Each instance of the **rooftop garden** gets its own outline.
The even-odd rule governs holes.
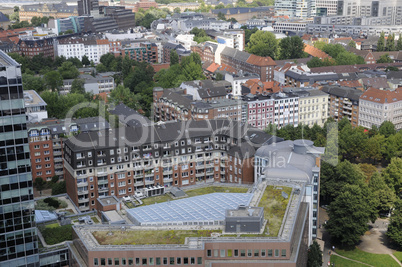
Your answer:
[[[97,231],[93,232],[93,236],[96,238],[100,245],[136,245],[159,244],[184,244],[185,238],[188,237],[211,237],[211,233],[221,233],[221,230],[176,230],[154,231],[152,230],[142,231],[112,231],[110,236],[110,231]]]
[[[195,189],[184,191],[187,195],[187,197],[191,197],[208,194],[213,193],[247,193],[248,189],[249,188],[237,187],[227,187],[213,186],[209,186],[211,187],[206,187]],[[164,194],[164,195],[146,198],[141,201],[146,205],[150,205],[152,204],[165,202],[174,200],[172,196],[169,194]]]
[[[44,226],[40,226],[39,229],[47,245],[52,245],[60,243],[68,240],[72,240],[72,225],[67,225],[61,226],[57,223],[53,223],[55,224],[51,224]]]

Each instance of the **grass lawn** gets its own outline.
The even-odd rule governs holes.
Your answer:
[[[375,266],[382,267],[393,267],[393,266],[397,267],[399,266],[395,260],[389,255],[383,254],[374,254],[362,251],[357,248],[353,249],[355,250],[349,250],[349,251],[338,249],[337,248],[335,252],[343,256],[362,262]]]
[[[56,228],[61,226],[57,223],[52,223],[54,224],[49,224],[44,227],[48,228]]]
[[[208,187],[204,187],[202,188],[185,191],[185,193],[189,196],[187,197],[192,197],[202,195],[213,193],[221,192],[224,193],[246,193],[248,190],[248,188],[226,187],[212,186]],[[174,200],[169,193],[164,195],[146,198],[142,199],[144,205],[150,205],[152,204],[165,202]]]
[[[394,252],[393,254],[402,264],[402,252],[398,251],[396,252]]]
[[[287,193],[290,198],[292,188],[288,187],[282,187],[282,189],[277,189],[273,186],[267,186],[265,191],[258,205],[260,207],[264,207],[264,216],[266,220],[268,220],[267,226],[269,227],[269,236],[277,236],[284,216],[289,199],[284,199],[281,194],[283,191]]]
[[[171,230],[161,231],[153,231],[149,230],[147,231],[112,231],[113,235],[108,236],[109,231],[97,231],[93,232],[93,236],[96,238],[100,245],[135,245],[158,244],[184,244],[185,237],[210,237],[212,232],[222,232],[218,230],[193,230],[187,231],[183,230],[175,231]]]
[[[92,221],[95,223],[100,223],[100,222],[96,216],[92,216],[94,217],[91,217]]]
[[[367,265],[362,264],[358,263],[345,259],[344,259],[340,257],[335,255],[331,255],[330,260],[331,264],[334,262],[336,267],[367,267]]]
[[[210,186],[208,187],[204,187],[202,188],[185,191],[186,194],[190,197],[191,197],[208,194],[213,193],[247,193],[248,189],[249,188],[235,187],[224,187],[214,186]]]

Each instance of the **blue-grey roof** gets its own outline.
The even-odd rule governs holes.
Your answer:
[[[58,219],[57,218],[56,214],[53,213],[46,210],[35,210],[35,222],[38,223],[50,221]]]
[[[171,223],[194,222],[208,222],[223,221],[225,218],[225,211],[228,209],[236,209],[240,205],[244,205],[248,206],[252,198],[253,194],[249,193],[214,193],[210,194],[204,195],[189,198],[151,205],[127,210],[129,218],[137,225],[166,224]]]
[[[1,11],[0,14],[0,22],[8,22],[9,20],[7,16],[5,16]]]

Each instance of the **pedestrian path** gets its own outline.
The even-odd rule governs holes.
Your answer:
[[[335,255],[341,258],[351,261],[361,264],[368,266],[375,267],[375,266],[367,264],[368,263],[365,263],[355,260],[348,258],[337,253],[332,251],[331,254],[331,255]]]

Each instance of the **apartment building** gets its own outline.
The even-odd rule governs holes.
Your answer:
[[[322,127],[326,121],[328,117],[328,94],[323,91],[313,88],[284,88],[284,92],[291,92],[299,97],[299,123],[305,125],[312,126],[316,124]]]
[[[360,96],[359,105],[359,116],[358,125],[367,128],[372,128],[374,125],[378,127],[385,121],[389,121],[394,124],[396,130],[400,130],[402,127],[402,89],[398,87],[395,91],[382,90],[373,88],[369,88]]]
[[[275,15],[278,16],[287,16],[290,18],[310,18],[315,16],[316,14],[316,0],[280,0],[275,2]]]
[[[21,5],[19,12],[19,21],[26,21],[30,22],[34,16],[39,17],[52,17],[56,19],[61,18],[65,18],[73,16],[78,16],[78,11],[77,6],[70,6],[63,2],[59,3],[45,3],[26,5]]]
[[[307,66],[302,67],[298,66],[291,66],[285,73],[285,86],[298,87],[308,87],[315,83],[320,82],[328,83],[329,82],[334,82],[339,80],[338,74],[333,72],[321,73],[315,73],[311,72]]]
[[[55,56],[54,51],[54,42],[53,38],[40,37],[34,36],[30,36],[28,37],[21,37],[16,45],[16,48],[19,54],[22,55],[26,56],[31,58],[36,55],[43,54],[45,58],[46,57],[50,57],[54,59]]]
[[[38,245],[34,211],[33,183],[31,174],[30,153],[28,142],[25,108],[23,98],[23,90],[22,77],[20,65],[4,52],[0,50],[0,87],[0,126],[2,130],[0,134],[0,182],[1,186],[0,217],[0,258],[1,266],[23,266],[34,267],[39,266]]]
[[[81,133],[64,142],[64,160],[65,177],[68,195],[81,211],[85,211],[95,209],[95,201],[98,197],[112,195],[120,198],[142,190],[151,189],[156,186],[162,186],[166,187],[192,185],[223,180],[227,181],[226,162],[223,167],[223,160],[227,159],[228,152],[232,147],[241,146],[242,142],[247,141],[251,145],[257,147],[263,143],[267,142],[273,137],[261,131],[238,122],[226,120],[210,120],[194,121],[185,121],[160,123],[139,127],[126,127],[113,130]],[[241,169],[236,172],[241,175],[250,172],[245,169]],[[237,179],[233,178],[231,182],[238,182],[242,179],[239,175]],[[242,168],[253,168],[244,164]],[[250,180],[243,177],[243,182]]]
[[[233,68],[237,71],[241,71],[251,73],[255,73],[259,75],[261,81],[265,82],[274,80],[274,69],[276,65],[275,61],[268,57],[262,57],[250,54],[246,52],[240,51],[236,49],[225,47],[222,51],[220,55],[220,64],[224,64]]]
[[[264,130],[268,124],[274,124],[275,110],[275,100],[269,96],[259,95],[247,95],[242,98],[246,103],[248,107],[247,112],[247,120],[250,125],[259,129]]]
[[[363,92],[354,88],[337,86],[324,86],[321,90],[329,95],[329,100],[328,104],[329,110],[329,116],[333,118],[337,121],[339,121],[343,118],[347,118],[351,123],[353,128],[354,127],[358,126],[359,118],[359,99]]]
[[[106,92],[107,94],[114,89],[115,85],[113,76],[114,72],[108,72],[104,73],[99,73],[94,77],[88,74],[82,74],[77,78],[82,80],[84,84],[83,85],[85,92],[91,93],[95,95]],[[68,94],[71,90],[72,84],[75,79],[67,79],[63,81],[63,85],[58,92],[61,94]]]
[[[110,124],[101,117],[91,117],[93,118],[75,119],[70,122],[63,120],[57,120],[51,119],[36,123],[27,124],[29,146],[31,153],[32,179],[34,182],[37,177],[41,177],[46,181],[50,181],[52,177],[57,176],[62,179],[64,174],[63,169],[63,142],[67,137],[75,134],[79,131],[85,132],[94,129],[108,129]]]
[[[144,61],[148,63],[157,63],[159,62],[158,55],[158,47],[155,43],[145,42],[141,42],[139,43],[131,43],[128,45],[122,46],[120,50],[120,55],[124,57],[129,55],[129,58],[134,60],[137,61]]]
[[[75,37],[67,38],[57,41],[57,56],[63,56],[68,59],[71,58],[76,57],[81,60],[85,54],[91,62],[92,61],[99,64],[101,56],[110,52],[109,40],[105,39],[100,39],[95,36],[90,36],[86,37],[81,37],[83,38]]]

